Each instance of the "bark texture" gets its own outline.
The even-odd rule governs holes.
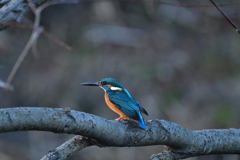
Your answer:
[[[18,23],[20,22],[26,12],[29,11],[30,8],[27,2],[28,1],[18,0],[2,0],[0,3],[0,30],[6,29],[5,28],[13,23],[17,22]],[[37,7],[45,2],[50,1],[48,0],[31,0]]]
[[[125,147],[156,145],[166,145],[164,152],[152,156],[151,159],[157,160],[167,156],[169,158],[178,159],[201,155],[214,154],[240,154],[240,129],[217,129],[207,130],[191,131],[175,123],[163,120],[150,120],[146,122],[149,129],[145,130],[141,128],[133,121],[122,121],[108,120],[91,114],[67,109],[55,108],[22,107],[16,108],[0,109],[0,132],[2,132],[36,130],[43,131],[49,131],[57,133],[64,133],[82,135],[96,140],[98,144],[96,145],[105,146]]]

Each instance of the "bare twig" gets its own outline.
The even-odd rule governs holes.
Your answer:
[[[7,84],[10,85],[19,67],[23,61],[25,57],[26,56],[30,49],[37,40],[41,32],[42,34],[44,28],[40,27],[39,28],[41,15],[42,10],[46,8],[48,6],[53,4],[57,4],[56,2],[54,3],[47,2],[41,6],[40,5],[37,9],[36,7],[32,0],[27,0],[29,4],[30,8],[31,8],[35,15],[34,27],[33,32],[27,44],[22,52],[19,57],[19,58],[15,64],[7,80]],[[60,42],[62,41],[57,41],[57,39],[54,40],[58,42],[58,43],[68,49],[71,49],[63,43]],[[49,34],[45,32],[45,36],[46,34],[49,38],[50,36]],[[54,37],[50,37],[53,39],[54,39]]]
[[[59,45],[70,51],[72,50],[72,47],[71,47],[62,41],[57,38],[51,34],[45,31],[43,31],[43,34],[50,39],[54,41]]]
[[[13,90],[14,89],[13,86],[10,85],[4,82],[0,79],[0,88],[3,88],[9,90]]]
[[[31,1],[33,0],[27,0],[27,1],[29,5],[29,6],[34,14],[36,14],[36,5]]]
[[[220,8],[213,0],[210,0],[212,3],[224,17],[235,29],[240,35],[240,30],[238,28],[234,23],[232,20],[231,22],[231,20]]]
[[[31,36],[31,37],[26,45],[24,49],[20,55],[12,70],[11,71],[9,76],[7,80],[7,84],[10,85],[19,67],[20,66],[24,59],[31,47],[34,42],[38,37],[43,30],[43,28],[42,27],[38,27],[33,33]]]
[[[166,5],[173,6],[191,8],[208,7],[212,7],[212,5],[204,4],[191,4],[183,3],[175,2],[163,1],[147,0],[116,0],[119,1],[123,1],[136,2],[153,3]],[[223,6],[234,5],[233,3],[221,3],[223,4],[219,4],[219,6]],[[96,0],[92,0],[94,1]]]
[[[3,0],[4,5],[0,10],[0,21],[15,22],[20,22],[25,12],[29,10],[29,8],[30,7],[32,10],[34,13],[36,9],[37,9],[36,6],[37,5],[43,4],[37,8],[39,7],[43,9],[51,5],[60,4],[65,4],[63,3],[70,4],[75,4],[92,3],[108,1],[118,2],[119,1],[131,2],[142,3],[150,3],[167,5],[171,6],[186,7],[212,7],[212,5],[204,4],[192,4],[173,2],[164,1],[146,0],[49,0],[51,1],[43,0],[34,0],[34,2],[31,0],[26,0],[29,2],[29,7],[28,7],[23,7],[27,3],[21,3],[21,8],[20,5],[16,6],[21,2],[23,2],[23,0],[12,0],[11,2],[7,3],[9,0]],[[224,6],[233,5],[233,3],[222,3],[217,6]],[[8,26],[0,26],[1,31],[2,30]],[[13,12],[14,9],[17,9],[18,13]],[[10,12],[12,12],[12,14],[5,15]],[[14,8],[17,6],[19,8]],[[5,19],[2,18],[4,17]],[[36,5],[35,4],[33,4],[36,3]]]
[[[31,9],[35,15],[34,26],[35,30],[38,26],[39,28],[41,16],[41,11],[43,10],[39,9],[42,7],[40,5],[37,9],[36,5],[31,1],[33,0],[27,0],[29,5]],[[44,2],[47,3],[49,2]]]
[[[128,2],[145,3],[149,3],[160,4],[172,6],[183,7],[188,7],[193,8],[198,7],[196,8],[203,7],[213,7],[212,5],[206,4],[192,4],[184,3],[174,2],[164,1],[148,0],[68,0],[64,2],[67,3],[76,3],[80,4],[84,3],[88,3],[105,2],[109,2],[107,1],[116,2]],[[232,3],[223,3],[219,4],[219,6],[224,6],[235,5]],[[60,1],[62,0],[58,0]]]
[[[78,135],[76,136],[64,143],[60,146],[53,150],[52,150],[46,155],[42,158],[40,159],[43,160],[54,160],[52,159],[62,160],[66,159],[71,156],[75,154],[82,149],[86,148],[87,147],[91,146],[95,144],[95,140],[82,136]]]
[[[52,40],[59,45],[70,51],[72,50],[72,47],[71,47],[59,39],[55,37],[55,36],[44,30],[43,30],[42,34],[48,38]],[[2,24],[10,26],[17,27],[25,29],[34,30],[34,27],[33,26],[21,23],[11,22],[1,22],[0,20],[0,24]]]
[[[24,49],[20,55],[12,70],[11,71],[9,76],[7,80],[7,84],[9,84],[10,85],[19,67],[23,61],[30,49],[34,43],[38,38],[40,34],[41,32],[42,34],[43,28],[41,27],[39,27],[40,19],[40,12],[37,12],[35,4],[30,0],[27,0],[29,4],[30,8],[31,8],[35,15],[34,28],[33,32],[29,40]]]

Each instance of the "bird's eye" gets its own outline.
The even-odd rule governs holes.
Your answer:
[[[102,81],[101,83],[102,85],[106,85],[108,83],[106,81]]]

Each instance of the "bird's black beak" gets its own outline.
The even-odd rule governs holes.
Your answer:
[[[98,80],[98,82],[87,82],[81,83],[82,85],[89,86],[101,86],[101,84]]]

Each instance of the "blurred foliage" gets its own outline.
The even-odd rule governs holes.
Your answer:
[[[220,105],[216,105],[215,108],[216,109],[213,116],[213,119],[216,124],[216,127],[221,128],[229,128],[229,126],[238,126],[238,123],[236,123],[238,118],[236,117],[237,115],[233,113],[237,111],[234,111],[233,105],[229,104],[224,104],[226,103],[222,102],[220,103],[218,104]]]
[[[83,111],[110,119],[114,119],[118,116],[107,108],[103,98],[103,90],[93,87],[82,87],[79,83],[89,81],[96,81],[106,77],[112,77],[120,80],[123,84],[146,109],[150,115],[144,119],[164,119],[172,121],[192,130],[199,129],[240,127],[240,97],[240,40],[239,36],[230,25],[211,4],[208,0],[198,1],[180,0],[182,1],[166,1],[173,4],[141,2],[112,2],[108,1],[76,4],[57,5],[49,7],[42,12],[41,23],[45,30],[71,46],[74,51],[68,51],[41,34],[37,44],[38,53],[30,52],[25,59],[13,81],[15,91],[0,90],[0,107],[34,106],[39,107],[70,107],[71,109]],[[0,134],[0,160],[23,159],[38,159],[49,151],[73,136],[43,132],[17,132],[13,133]],[[14,27],[10,27],[0,33],[0,79],[6,80],[13,66],[31,34],[30,30]],[[162,146],[153,146],[149,147],[129,148],[104,148],[92,147],[85,149],[69,159],[95,160],[104,159],[137,159],[141,160],[146,159],[152,154],[162,151]],[[238,1],[234,0],[228,1],[223,0],[216,2],[232,4],[221,7],[234,22],[240,26],[239,16],[240,10]],[[208,156],[189,158],[202,160],[238,159],[231,155],[224,156]],[[34,19],[33,14],[29,13],[22,22],[31,24]],[[193,7],[186,7],[189,3]],[[200,4],[210,5],[204,7]]]

